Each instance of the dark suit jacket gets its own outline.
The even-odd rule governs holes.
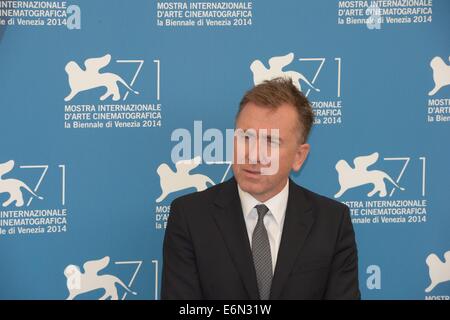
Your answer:
[[[235,179],[232,179],[203,191],[183,196],[173,201],[165,235],[163,251],[162,299],[258,299],[259,297],[251,250]],[[359,299],[357,247],[348,207],[338,202],[319,195],[297,185],[291,180],[289,186],[289,194],[283,231],[271,288],[270,299]]]

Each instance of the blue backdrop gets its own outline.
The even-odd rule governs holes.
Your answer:
[[[226,129],[231,129],[241,96],[258,81],[276,75],[294,74],[298,85],[311,101],[317,119],[310,138],[311,153],[303,169],[292,177],[299,184],[350,205],[359,250],[360,284],[363,299],[449,299],[450,289],[449,135],[450,131],[450,3],[446,1],[324,1],[302,0],[256,1],[72,0],[64,1],[0,1],[0,215],[0,299],[66,299],[99,299],[105,291],[117,299],[159,299],[162,241],[172,199],[200,189],[202,178],[215,184],[232,177],[228,159],[219,156]],[[204,160],[183,177],[171,159],[172,149],[181,142],[194,148],[187,158],[202,156]],[[208,162],[203,151],[209,144],[217,157]],[[170,176],[185,181],[176,189]],[[172,132],[181,128],[184,135],[175,139]]]

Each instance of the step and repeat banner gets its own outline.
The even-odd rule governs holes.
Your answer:
[[[312,151],[303,169],[292,178],[305,187],[350,206],[359,252],[359,279],[363,299],[449,299],[450,293],[450,42],[450,2],[443,0],[322,1],[306,0],[251,1],[89,0],[43,1],[1,0],[0,11],[0,299],[159,299],[163,238],[172,200],[181,195],[202,190],[231,178],[229,150],[232,142],[234,119],[242,94],[258,82],[277,76],[289,76],[311,102],[316,118],[310,141]],[[192,161],[172,161],[177,154]]]

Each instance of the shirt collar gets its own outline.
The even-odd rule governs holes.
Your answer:
[[[241,202],[242,209],[244,214],[244,217],[248,217],[254,207],[259,204],[264,204],[268,207],[274,218],[277,223],[280,224],[285,214],[286,209],[287,205],[289,190],[289,180],[288,178],[285,187],[276,195],[263,203],[254,198],[251,194],[242,190],[238,183],[238,191]]]

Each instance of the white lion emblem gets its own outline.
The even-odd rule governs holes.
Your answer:
[[[255,60],[251,63],[250,68],[253,74],[254,85],[257,85],[261,83],[266,80],[270,80],[279,77],[292,79],[293,84],[301,91],[301,85],[300,80],[304,81],[307,85],[316,91],[321,91],[316,88],[308,81],[304,75],[298,72],[294,71],[283,71],[283,68],[288,65],[293,61],[294,57],[294,53],[290,53],[284,56],[272,57],[269,61],[269,69],[267,69],[263,63],[259,60]]]
[[[112,73],[100,73],[99,71],[110,63],[111,59],[111,54],[106,54],[105,56],[97,58],[91,58],[84,61],[85,70],[82,70],[75,61],[71,61],[66,64],[65,70],[68,75],[68,80],[71,91],[67,97],[63,100],[69,101],[75,97],[80,92],[99,87],[106,87],[107,91],[100,97],[101,102],[112,95],[112,99],[117,102],[120,98],[120,91],[117,82],[121,83],[130,91],[136,94],[140,92],[134,91],[119,75]]]
[[[2,176],[12,170],[15,164],[13,160],[11,160],[4,163],[0,164],[0,193],[9,193],[9,198],[2,204],[3,208],[8,206],[15,201],[15,207],[20,207],[24,205],[23,194],[21,188],[23,188],[33,195],[35,197],[42,200],[44,197],[39,196],[30,188],[26,184],[20,180],[16,179],[3,179]]]
[[[98,275],[98,272],[107,267],[110,261],[109,255],[104,257],[103,259],[88,261],[83,265],[84,273],[81,272],[79,267],[75,265],[68,265],[63,272],[67,279],[67,286],[69,293],[67,300],[72,300],[81,294],[100,289],[104,289],[105,293],[99,300],[105,300],[109,298],[112,300],[118,300],[118,294],[116,284],[118,284],[124,288],[128,292],[136,296],[136,292],[131,291],[120,279],[115,276],[106,274],[107,275]]]
[[[437,56],[431,60],[430,65],[433,71],[434,88],[428,93],[429,97],[437,93],[441,88],[445,86],[450,85],[450,66],[445,63],[443,59]],[[449,59],[450,61],[450,56]]]
[[[354,165],[354,169],[344,160],[339,160],[335,167],[338,173],[338,179],[340,186],[340,190],[333,196],[336,198],[341,197],[347,190],[367,184],[373,184],[374,188],[366,195],[371,197],[378,192],[380,197],[385,197],[387,194],[386,185],[383,179],[387,179],[396,187],[401,190],[405,189],[401,187],[387,174],[380,170],[367,170],[367,168],[376,162],[379,156],[378,151],[370,155],[357,157],[353,161]]]
[[[425,290],[427,293],[434,289],[438,284],[445,282],[450,281],[450,251],[444,252],[444,258],[445,262],[441,261],[437,255],[433,253],[429,255],[426,259],[426,263],[428,266],[431,283]]]
[[[158,203],[164,200],[170,193],[194,187],[198,191],[202,191],[208,188],[207,182],[212,185],[216,184],[207,176],[202,174],[196,174],[190,175],[189,172],[200,164],[201,158],[196,156],[194,159],[188,160],[182,160],[175,163],[176,169],[175,173],[166,163],[161,164],[157,169],[157,172],[160,178],[160,183],[162,192],[156,201]]]

